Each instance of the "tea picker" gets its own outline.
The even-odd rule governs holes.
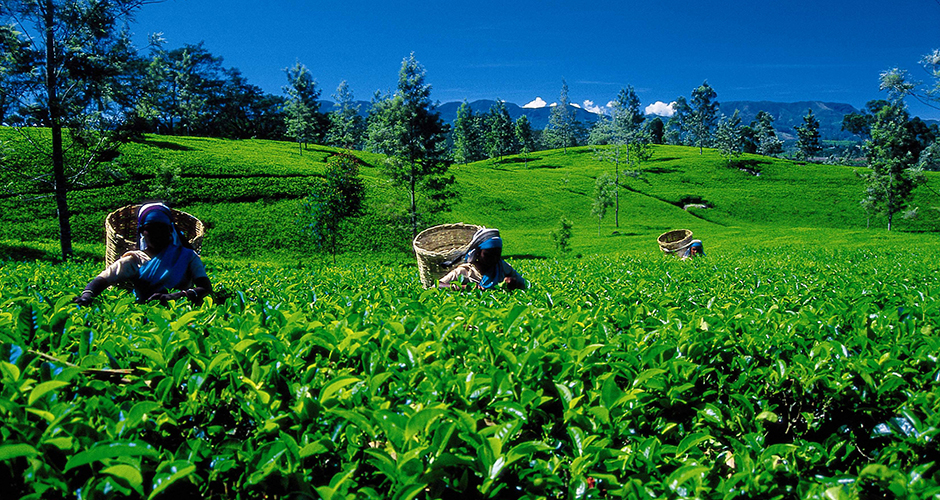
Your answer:
[[[692,238],[692,231],[687,229],[680,229],[666,232],[659,236],[657,240],[662,252],[673,255],[683,260],[699,256],[705,256],[703,245],[701,240]]]
[[[112,285],[128,285],[133,288],[138,302],[165,301],[186,298],[199,305],[213,288],[194,244],[199,245],[202,237],[201,222],[185,213],[172,210],[162,203],[151,203],[139,207],[131,205],[111,213],[105,221],[108,232],[108,255],[117,254],[112,247],[115,241],[129,243],[130,248],[115,259],[96,277],[91,280],[74,302],[81,306],[89,305],[95,297]],[[177,224],[186,216],[194,220],[197,236],[190,242]],[[126,238],[127,233],[135,234],[137,238]],[[119,226],[124,231],[116,231],[113,226]],[[170,289],[181,290],[170,294]]]
[[[518,272],[502,259],[502,240],[497,229],[465,224],[448,224],[432,227],[422,232],[414,240],[414,247],[418,261],[421,280],[425,288],[457,288],[464,289],[470,286],[482,289],[492,289],[501,286],[509,290],[527,288],[527,282]]]

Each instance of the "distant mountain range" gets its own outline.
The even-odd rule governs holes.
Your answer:
[[[844,115],[861,112],[850,104],[815,101],[804,101],[788,103],[765,101],[728,101],[719,103],[721,113],[730,116],[735,110],[739,110],[743,125],[749,125],[760,111],[768,112],[775,118],[774,127],[779,137],[784,140],[796,140],[796,127],[803,125],[803,117],[811,108],[820,125],[820,132],[823,138],[833,140],[859,138],[840,129]],[[514,103],[504,102],[510,116],[514,121],[523,115],[527,116],[534,129],[543,129],[548,125],[552,107],[548,106],[537,108],[524,108]],[[445,123],[452,124],[456,118],[461,102],[448,102],[439,105],[437,109]],[[589,125],[599,119],[600,115],[572,105],[576,119]],[[496,101],[492,100],[479,100],[467,103],[475,114],[487,113]],[[359,101],[361,115],[367,115],[371,104],[366,101]],[[334,107],[332,101],[321,101],[321,111],[328,112]],[[647,115],[647,119],[655,118],[655,115]],[[661,117],[666,122],[668,117]]]

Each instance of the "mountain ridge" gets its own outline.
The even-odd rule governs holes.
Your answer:
[[[719,112],[730,117],[737,109],[743,125],[749,125],[760,111],[769,112],[774,118],[774,128],[782,140],[796,140],[796,127],[803,125],[803,118],[811,108],[820,125],[820,132],[823,139],[838,140],[860,139],[856,136],[840,128],[844,115],[861,112],[851,104],[825,101],[798,101],[789,103],[772,101],[719,101]],[[542,130],[548,125],[552,107],[526,108],[514,103],[503,101],[513,121],[523,115],[527,116],[534,130]],[[437,109],[445,123],[452,125],[456,119],[457,112],[463,101],[451,101],[437,104]],[[576,106],[572,106],[576,119],[589,126],[599,119],[600,115]],[[467,103],[475,114],[487,114],[497,100],[479,99]],[[372,104],[367,101],[356,101],[361,115],[366,116]],[[321,112],[332,111],[333,101],[321,100]],[[646,115],[648,120],[656,117],[656,115]],[[669,117],[660,117],[663,121],[667,121]]]

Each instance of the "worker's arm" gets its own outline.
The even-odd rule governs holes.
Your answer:
[[[93,299],[110,286],[109,282],[104,278],[100,276],[96,277],[88,283],[80,295],[72,301],[80,306],[86,306],[92,303]]]

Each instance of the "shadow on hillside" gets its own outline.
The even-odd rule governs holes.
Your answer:
[[[506,258],[517,260],[545,260],[548,258],[545,256],[536,255],[528,254],[514,254],[510,255],[503,256]]]
[[[61,253],[58,251],[50,251],[24,245],[13,245],[0,243],[0,260],[21,261],[41,261],[55,263],[61,262]],[[99,261],[103,260],[103,256],[96,253],[91,253],[75,249],[73,258],[81,260],[95,260]]]
[[[523,163],[535,161],[542,159],[539,157],[529,157],[529,159],[516,157],[517,158],[506,158],[499,160],[494,163],[499,164],[510,164]]]
[[[731,160],[728,167],[737,169],[755,176],[759,176],[764,165],[768,165],[772,163],[768,160],[752,159]]]
[[[649,160],[649,162],[661,162],[677,160],[679,159],[675,157],[664,157],[662,158],[657,158]]]
[[[678,171],[678,169],[674,167],[655,167],[642,170],[645,172],[656,174],[664,174],[673,173]]]
[[[631,232],[624,232],[614,231],[608,236],[615,237],[624,237],[637,236],[641,236],[645,235],[643,233]]]
[[[527,168],[531,170],[536,169],[555,169],[562,168],[561,166],[555,165],[531,165]]]
[[[192,151],[193,149],[187,146],[179,144],[166,141],[149,140],[145,140],[141,142],[143,144],[161,149],[165,149],[177,151]]]

